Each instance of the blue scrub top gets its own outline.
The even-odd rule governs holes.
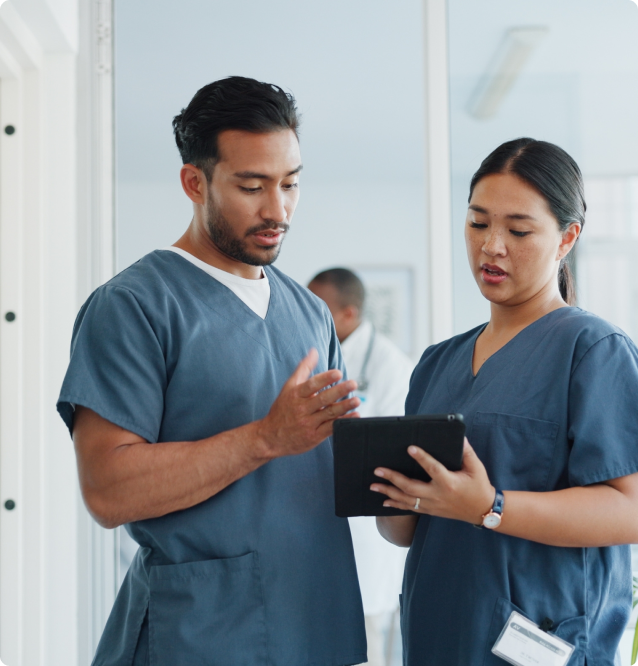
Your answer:
[[[329,439],[305,454],[274,459],[199,505],[161,517],[128,524],[125,528],[141,546],[118,595],[93,662],[96,666],[119,666],[149,662],[155,666],[331,666],[357,664],[366,660],[364,622],[348,520],[334,517],[333,458]],[[95,291],[81,309],[75,325],[70,363],[57,408],[71,430],[74,404],[89,407],[104,418],[153,442],[199,440],[264,417],[291,373],[312,346],[320,353],[316,373],[343,366],[331,316],[322,301],[274,268],[266,268],[271,288],[270,306],[264,321],[225,286],[174,252],[156,250]]]
[[[600,482],[638,472],[638,350],[623,332],[598,317],[577,308],[565,307],[549,313],[529,326],[485,362],[476,376],[471,372],[474,344],[483,326],[427,349],[413,374],[406,404],[406,414],[453,412],[465,415],[468,439],[485,466],[492,484],[504,490],[544,492]],[[406,666],[502,666],[504,662],[490,652],[513,609],[539,624],[547,616],[557,625],[554,633],[577,647],[568,665],[612,666],[620,637],[627,624],[631,608],[630,546],[598,548],[569,548],[553,547],[477,528],[461,521],[421,516],[407,560],[402,599],[402,621]]]

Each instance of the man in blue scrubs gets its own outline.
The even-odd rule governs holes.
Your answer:
[[[348,523],[334,516],[331,445],[332,422],[358,407],[354,381],[342,381],[342,360],[330,313],[320,300],[273,267],[296,207],[301,166],[294,99],[276,86],[235,76],[203,87],[172,124],[182,159],[181,184],[194,206],[194,218],[184,235],[170,248],[151,253],[95,291],[84,305],[76,321],[69,367],[57,406],[74,437],[83,497],[95,520],[109,529],[123,524],[140,547],[117,598],[93,662],[97,666],[147,665],[162,666],[338,666],[365,662],[366,654],[362,608]]]

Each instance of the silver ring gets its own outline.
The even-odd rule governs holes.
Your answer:
[[[414,509],[415,511],[419,509],[420,502],[420,498],[416,498],[416,503],[415,501]]]

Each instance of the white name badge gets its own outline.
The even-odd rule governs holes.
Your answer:
[[[542,630],[533,622],[516,612],[512,612],[492,651],[495,655],[516,666],[565,666],[569,660],[574,650],[574,646],[559,638]]]

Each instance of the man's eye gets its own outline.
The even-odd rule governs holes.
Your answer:
[[[284,189],[290,190],[295,189],[298,187],[298,182],[294,182],[296,183],[285,184],[283,185]]]
[[[470,227],[473,228],[479,229],[483,229],[487,228],[487,224],[484,224],[476,222],[470,222]]]
[[[253,188],[241,187],[240,185],[240,189],[245,192],[249,193],[253,193],[257,192],[262,188],[256,187],[258,188]]]
[[[518,237],[523,237],[527,236],[527,235],[532,232],[522,231],[520,231],[510,230],[510,233],[515,236]]]

